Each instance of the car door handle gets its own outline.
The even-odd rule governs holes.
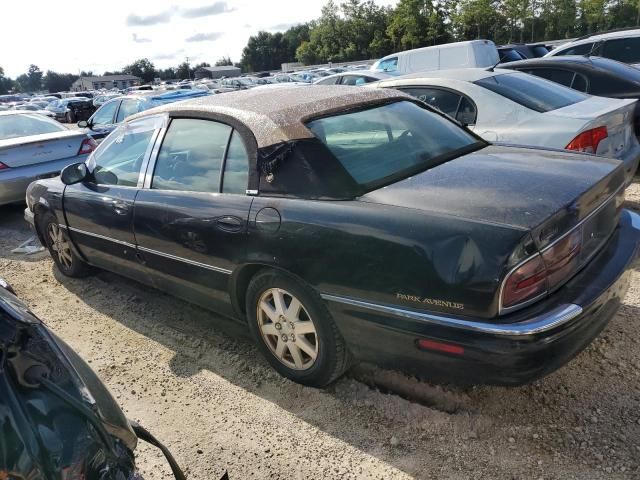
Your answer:
[[[231,216],[225,216],[216,219],[216,227],[221,230],[228,232],[237,232],[241,231],[243,223],[241,219],[237,217]]]
[[[112,201],[111,203],[112,207],[116,214],[121,215],[125,215],[127,214],[129,210],[129,206],[124,202],[120,201]]]

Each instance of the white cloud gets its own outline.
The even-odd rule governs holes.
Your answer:
[[[3,47],[0,62],[7,75],[14,78],[27,71],[30,64],[36,64],[44,71],[49,69],[60,72],[77,73],[81,70],[91,70],[95,73],[118,69],[140,58],[150,58],[158,68],[175,66],[187,57],[213,63],[222,56],[230,56],[233,61],[238,61],[249,36],[260,31],[308,21],[318,17],[325,0],[230,0],[224,1],[198,0],[141,0],[134,2],[127,0],[112,0],[107,6],[92,13],[88,11],[86,1],[65,0],[63,8],[51,8],[51,0],[28,0],[29,28],[25,29],[24,22],[5,21],[0,29],[0,43]],[[2,19],[23,18],[25,13],[25,2],[2,2]],[[215,32],[223,37],[187,42],[188,38]],[[71,35],[60,35],[67,25],[74,25]],[[395,3],[395,0],[375,0],[381,4]]]

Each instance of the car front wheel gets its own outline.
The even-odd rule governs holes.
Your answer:
[[[71,277],[83,277],[90,273],[90,267],[80,258],[73,251],[67,231],[60,227],[56,218],[53,214],[47,212],[38,221],[39,230],[54,261],[58,269],[65,275]]]
[[[249,328],[261,351],[272,366],[282,375],[296,382],[313,387],[324,387],[342,375],[348,366],[349,356],[344,341],[328,311],[317,294],[300,283],[281,273],[274,271],[265,271],[254,277],[249,286],[246,299],[246,305]]]

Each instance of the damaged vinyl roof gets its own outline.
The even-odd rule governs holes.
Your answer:
[[[255,136],[258,149],[283,142],[314,137],[303,124],[310,119],[364,106],[396,100],[405,100],[416,101],[409,96],[393,89],[380,89],[343,86],[331,86],[313,85],[311,86],[286,86],[275,88],[263,87],[197,98],[170,104],[152,109],[131,117],[128,121],[166,111],[172,116],[195,116],[203,118],[232,117],[247,126]]]

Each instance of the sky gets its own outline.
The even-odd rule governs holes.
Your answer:
[[[0,7],[1,26],[0,31],[0,65],[8,76],[13,78],[27,71],[30,64],[36,64],[43,72],[49,69],[62,73],[78,73],[82,70],[99,74],[111,70],[117,70],[139,58],[149,58],[158,69],[176,66],[188,57],[191,64],[205,62],[212,64],[224,55],[238,62],[249,37],[261,30],[273,32],[285,30],[291,26],[317,18],[326,0],[116,0],[104,1],[70,0],[4,0]],[[375,0],[380,5],[394,4],[395,0]]]

